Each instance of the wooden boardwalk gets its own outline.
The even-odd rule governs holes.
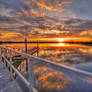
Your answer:
[[[3,58],[0,58],[1,62],[0,60],[0,92],[21,92],[22,89],[22,91],[23,92],[92,92],[92,73],[72,67],[71,67],[61,64],[54,63],[50,61],[42,59],[38,57],[32,56],[34,55],[29,55],[25,53],[21,53],[16,51],[11,50],[11,49],[0,47],[0,56]],[[21,67],[19,69],[14,66],[14,55],[17,56],[19,56],[23,58],[22,61],[21,61],[24,67],[23,68],[21,64]],[[10,74],[10,72],[12,77],[16,77],[16,81],[17,79],[21,80],[20,85],[17,84],[14,80],[11,80]],[[26,88],[24,87],[22,88],[21,86],[22,82],[25,84],[28,89],[28,91],[24,91],[23,88]],[[24,72],[25,70],[27,75],[28,73],[28,77],[27,79],[23,73],[21,73],[22,68]],[[11,69],[10,70],[9,73],[7,68]],[[23,61],[26,61],[26,63],[23,63]],[[21,87],[21,90],[20,89],[19,87]],[[45,77],[45,81],[44,79]],[[60,75],[57,75],[58,74]]]
[[[17,83],[11,78],[10,74],[6,68],[5,67],[3,63],[3,62],[0,61],[0,92],[22,92]]]

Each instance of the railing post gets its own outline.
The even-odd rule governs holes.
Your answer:
[[[28,72],[28,68],[27,59],[24,59],[24,66],[25,72]]]
[[[27,38],[25,38],[25,52],[27,55]]]
[[[26,58],[26,62],[25,60],[26,64],[25,65],[26,72],[28,72],[28,62]]]
[[[0,59],[2,62],[2,48],[0,48],[0,55],[1,55]]]
[[[29,92],[35,92],[33,91],[34,87],[34,76],[33,67],[33,63],[30,59],[29,57],[28,60],[28,64],[29,76],[29,80],[30,84],[29,88]]]
[[[12,65],[13,64],[12,57],[12,51],[10,49],[9,53],[10,57],[10,64]],[[13,72],[12,68],[10,67],[11,76],[12,76],[12,72]]]
[[[12,51],[11,50],[9,51],[10,55],[10,62],[12,65]]]
[[[37,58],[39,55],[39,51],[37,51]],[[37,43],[37,48],[39,48],[38,45],[38,40]]]
[[[5,56],[4,60],[4,64],[5,66],[5,62],[6,54],[6,49],[4,49],[4,58]]]

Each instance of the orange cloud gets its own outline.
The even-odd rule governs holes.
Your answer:
[[[20,33],[16,32],[13,32],[5,31],[3,32],[4,31],[0,32],[0,36],[1,34],[0,39],[3,40],[9,40],[14,39],[12,40],[19,38],[23,37],[24,36]]]
[[[31,5],[31,1],[21,0],[23,2],[27,5],[29,5],[27,6]]]
[[[92,36],[92,30],[87,30],[82,32],[79,34],[83,36],[84,35],[85,36],[90,35],[88,36]]]
[[[21,16],[22,14],[22,12],[16,12],[16,15]]]
[[[36,16],[45,17],[45,14],[40,12],[40,13],[37,12],[32,9],[31,12],[31,13],[33,16],[34,18],[34,14]]]
[[[34,4],[35,2],[39,8],[45,9],[51,11],[59,12],[63,12],[64,10],[64,8],[62,8],[63,5],[70,4],[74,1],[72,0],[53,0],[53,3],[52,0],[44,0],[36,1],[38,0],[33,0]],[[48,5],[47,3],[48,1]]]
[[[50,6],[45,3],[45,0],[40,0],[40,2],[35,1],[35,2],[37,5],[39,7],[43,9],[49,10],[52,11],[56,11],[60,12],[61,10],[54,7],[55,6]],[[63,9],[62,10],[63,12]]]
[[[45,17],[45,13],[41,12],[38,12],[33,9],[29,9],[31,10],[23,10],[19,12],[16,12],[16,15],[20,16],[24,15],[26,17],[34,17],[38,16],[41,17]]]
[[[50,13],[49,12],[45,12],[45,10],[57,12],[61,12],[65,11],[65,8],[62,6],[70,4],[75,0],[53,0],[53,3],[52,0],[33,0],[31,1],[21,0],[23,3],[29,7],[29,10],[23,9],[25,10],[21,10],[21,11],[16,13],[16,15],[20,16],[24,15],[22,16],[29,17],[37,17],[35,16],[44,17],[49,15],[46,13]],[[73,15],[71,16],[74,18],[77,16]]]

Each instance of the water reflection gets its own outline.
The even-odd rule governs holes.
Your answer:
[[[92,48],[80,48],[80,51],[84,53],[92,54]]]
[[[78,44],[73,44],[57,43],[47,43],[49,44],[43,43],[45,44],[38,44],[38,47],[41,49],[36,53],[33,55],[38,56],[47,60],[50,60],[52,62],[62,63],[70,65],[75,65],[80,63],[91,62],[92,60],[91,58],[92,50],[91,46],[87,46]],[[18,51],[20,52],[24,52],[25,44],[2,44],[3,47],[7,47]],[[31,44],[33,43],[29,44],[28,45],[28,53],[30,54],[32,48],[37,47],[37,44]]]
[[[35,82],[35,86],[39,91],[40,92],[92,92],[92,78],[76,73],[72,71],[62,69],[61,71],[56,71],[56,70],[49,67],[39,62],[35,62],[34,60],[34,72]],[[87,46],[76,44],[70,44],[60,43],[54,44],[54,43],[52,44],[39,44],[40,49],[38,53],[38,57],[40,57],[44,59],[49,60],[52,62],[63,64],[67,64],[71,66],[76,66],[76,65],[84,63],[85,64],[89,62],[92,63],[91,46]],[[26,70],[26,63],[27,59],[25,57],[21,57],[21,61],[22,62],[18,61],[18,56],[17,58],[17,62],[20,65],[16,66],[21,73],[28,79],[28,72]],[[1,46],[11,48],[18,51],[23,52],[24,50],[25,45],[23,44],[4,44]],[[36,45],[38,44],[28,44],[28,51],[30,52],[31,49],[38,46]],[[16,80],[18,80],[19,82],[18,76]],[[82,69],[83,68],[77,67],[78,68]],[[82,70],[86,70],[88,69],[84,69]],[[35,56],[37,55],[35,54],[34,54]],[[86,66],[89,67],[89,66],[90,65]],[[20,83],[21,85],[21,82]]]
[[[91,84],[92,84],[92,78],[90,77],[85,77],[85,81]]]
[[[44,64],[39,62],[35,62],[34,64],[34,68],[35,82],[36,87],[39,91],[40,92],[59,92],[66,86],[70,84],[71,79],[67,77],[66,76],[63,72],[60,72],[53,69],[44,65]]]

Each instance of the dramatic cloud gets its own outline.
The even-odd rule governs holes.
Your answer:
[[[0,40],[9,40],[21,38],[25,38],[24,37],[21,33],[15,32],[3,31],[1,32],[0,33]]]
[[[87,29],[88,30],[90,35],[90,31],[92,28],[92,21],[87,20],[79,19],[77,14],[72,11],[74,6],[73,5],[78,1],[74,0],[7,0],[0,0],[0,30],[7,30],[7,32],[13,31],[17,33],[15,34],[19,36],[15,36],[11,34],[8,36],[11,38],[15,38],[23,36],[33,37],[34,36],[39,36],[46,37],[51,36],[49,37],[66,36],[72,36],[70,35],[77,36],[84,36],[84,32],[85,34]],[[4,34],[0,34],[1,35],[0,37],[3,38],[8,37],[3,35]],[[87,35],[86,35],[85,36],[89,36]],[[79,6],[78,4],[77,6]]]

